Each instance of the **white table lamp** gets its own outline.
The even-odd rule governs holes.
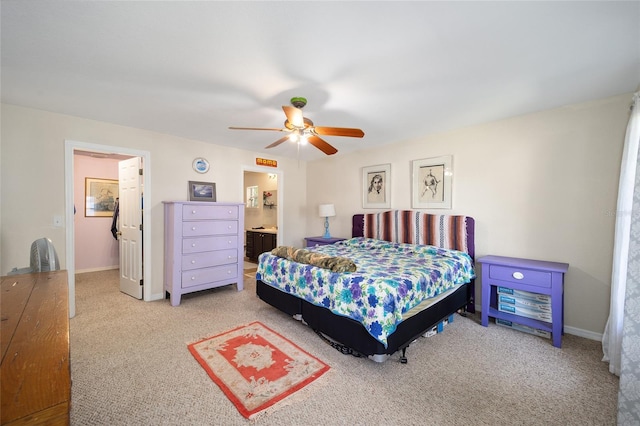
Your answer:
[[[329,230],[329,223],[328,218],[335,216],[335,208],[333,204],[320,204],[319,207],[319,216],[325,218],[325,233],[323,237],[327,239],[331,238]]]

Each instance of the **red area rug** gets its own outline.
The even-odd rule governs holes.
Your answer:
[[[329,366],[280,335],[259,322],[254,322],[188,345],[189,350],[211,378],[234,404],[244,417],[251,418],[309,384],[329,370]]]

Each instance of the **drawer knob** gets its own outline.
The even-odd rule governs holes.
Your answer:
[[[192,214],[196,214],[196,210],[192,210]]]
[[[193,275],[191,278],[192,281],[196,279],[195,275],[194,277]]]
[[[196,247],[196,244],[194,243],[192,243],[192,247]]]
[[[228,229],[231,229],[233,227],[230,225],[229,224]]]
[[[194,260],[192,260],[191,263],[194,264],[197,262]]]
[[[195,225],[193,228],[192,226],[192,230],[195,231],[196,229]]]
[[[524,278],[524,274],[520,272],[514,272],[512,275],[514,279],[520,280]]]

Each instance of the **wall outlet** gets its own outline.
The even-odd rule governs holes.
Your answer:
[[[62,216],[56,215],[53,218],[53,226],[56,227],[62,227],[63,225],[63,220]]]

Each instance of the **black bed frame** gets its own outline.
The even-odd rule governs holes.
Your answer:
[[[332,313],[329,309],[317,306],[297,297],[284,292],[257,279],[256,293],[260,299],[297,319],[302,320],[312,329],[326,338],[335,347],[345,353],[350,353],[359,356],[366,356],[377,362],[385,361],[390,355],[402,350],[400,362],[407,363],[406,348],[416,339],[453,314],[461,310],[473,312],[474,282],[461,285],[455,292],[439,302],[401,322],[393,333],[389,335],[386,348],[369,334],[362,324],[352,319]],[[467,216],[467,243],[469,255],[474,259],[474,230],[475,224],[473,218]],[[352,237],[363,236],[363,214],[353,216]]]

